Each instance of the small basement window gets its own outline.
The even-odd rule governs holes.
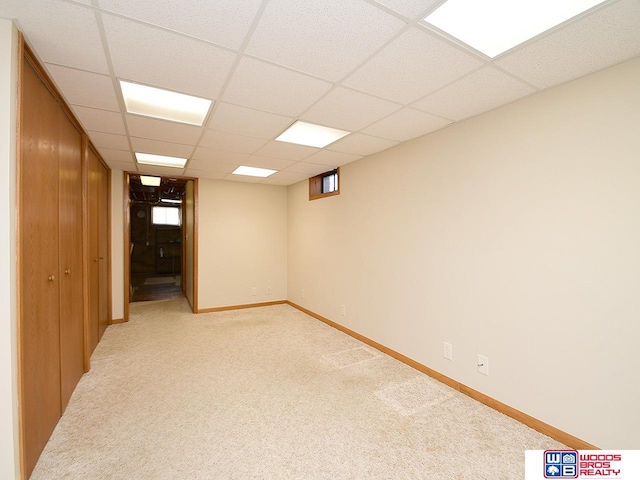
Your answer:
[[[318,175],[309,179],[309,200],[313,200],[326,197],[340,194],[339,182],[340,170],[339,168]]]
[[[154,206],[152,210],[152,221],[154,225],[162,225],[177,226],[181,226],[181,213],[180,208],[172,207],[166,207]]]

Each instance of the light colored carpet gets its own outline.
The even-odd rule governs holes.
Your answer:
[[[165,276],[163,277],[152,277],[146,278],[144,284],[147,285],[158,285],[175,284],[177,279],[173,276]]]
[[[191,314],[184,299],[131,305],[131,322],[109,327],[92,357],[92,371],[82,378],[31,479],[352,479],[507,480],[524,478],[524,449],[558,449],[564,446],[286,305],[195,315]]]

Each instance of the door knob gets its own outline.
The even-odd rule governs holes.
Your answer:
[[[71,274],[70,273],[70,269],[65,269],[64,273],[67,275]]]
[[[55,279],[56,278],[52,275],[48,277],[48,281],[51,282],[53,282]]]

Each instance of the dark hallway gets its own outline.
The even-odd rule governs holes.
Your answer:
[[[183,295],[183,284],[182,280],[183,262],[182,202],[185,191],[186,180],[171,178],[149,177],[132,175],[130,179],[130,193],[131,205],[130,209],[131,227],[130,251],[131,259],[131,302],[136,302],[171,299]],[[147,185],[143,183],[159,183],[159,185]]]

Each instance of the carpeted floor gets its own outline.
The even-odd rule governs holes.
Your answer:
[[[167,301],[131,305],[131,322],[110,327],[92,357],[92,371],[84,376],[32,475],[32,480],[71,479],[340,479],[508,480],[524,478],[524,449],[558,449],[564,446],[286,305],[198,315],[191,314],[184,298]]]

